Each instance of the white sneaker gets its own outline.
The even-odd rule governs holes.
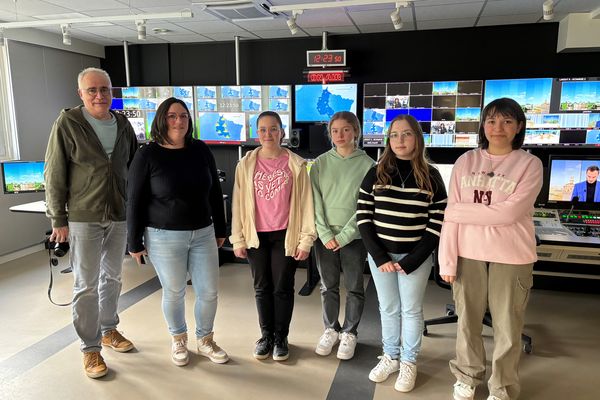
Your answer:
[[[496,396],[492,395],[491,395],[489,396],[488,396],[487,400],[502,400],[502,399]]]
[[[331,328],[327,328],[323,334],[320,338],[315,351],[317,355],[326,356],[330,354],[334,345],[338,343],[339,339],[339,335],[337,331]]]
[[[337,358],[343,360],[347,360],[351,359],[354,355],[355,350],[357,342],[357,338],[354,334],[346,332],[342,332],[340,335],[340,343],[337,354]]]
[[[184,366],[188,364],[189,360],[189,355],[187,347],[188,338],[186,332],[181,334],[172,336],[172,361],[175,365],[180,366]]]
[[[454,400],[473,400],[475,392],[475,387],[469,386],[468,384],[458,381],[454,385],[453,396]]]
[[[417,368],[416,364],[408,362],[401,361],[399,368],[400,371],[394,387],[396,391],[403,392],[410,392],[414,388],[417,374]]]
[[[213,339],[213,331],[211,333],[203,337],[197,339],[197,347],[199,355],[209,358],[212,362],[220,364],[225,363],[230,360],[227,353],[216,344]]]
[[[384,381],[388,378],[390,374],[399,370],[399,361],[391,359],[391,358],[387,353],[382,356],[378,357],[380,360],[378,364],[370,371],[369,378],[371,381],[379,383]]]

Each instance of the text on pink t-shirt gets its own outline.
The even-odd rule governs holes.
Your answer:
[[[268,232],[286,229],[288,225],[291,192],[293,183],[291,170],[288,165],[289,155],[284,152],[281,156],[275,159],[265,159],[257,158],[253,179],[254,186],[255,210],[255,224],[257,232]]]

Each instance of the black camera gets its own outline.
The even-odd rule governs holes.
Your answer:
[[[52,241],[51,242],[49,238],[47,238],[45,242],[45,248],[49,250],[53,250],[56,257],[62,257],[66,255],[70,247],[68,242],[65,242],[59,243]]]

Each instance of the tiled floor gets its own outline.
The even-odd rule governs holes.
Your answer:
[[[46,296],[49,276],[47,254],[40,252],[0,266],[0,399],[165,399],[180,398],[217,399],[361,399],[451,399],[451,387],[454,381],[448,370],[448,361],[454,353],[455,325],[431,326],[429,337],[424,338],[416,387],[412,393],[403,394],[393,390],[394,378],[376,385],[368,381],[368,372],[377,362],[376,355],[381,351],[375,292],[369,287],[365,312],[359,333],[359,345],[354,360],[341,362],[333,355],[321,358],[314,353],[314,346],[322,331],[319,290],[307,297],[297,296],[290,336],[291,356],[287,362],[257,361],[252,357],[253,345],[259,334],[249,268],[244,264],[225,264],[221,269],[219,304],[215,326],[215,340],[230,354],[231,362],[219,366],[194,354],[188,366],[181,368],[171,364],[169,336],[160,309],[160,294],[151,265],[139,267],[127,258],[124,265],[123,304],[128,307],[120,313],[121,323],[118,328],[137,345],[135,351],[123,354],[104,349],[103,354],[111,371],[104,379],[92,380],[84,376],[79,345],[72,328],[70,308],[51,305]],[[534,339],[533,355],[523,355],[521,364],[522,400],[565,399],[572,400],[597,399],[596,384],[600,371],[600,295],[533,290],[527,315],[526,330]],[[451,293],[430,282],[426,296],[425,318],[440,316]],[[57,301],[69,301],[73,277],[58,273],[66,261],[61,258],[61,265],[54,267],[55,287],[52,294]],[[193,332],[193,297],[190,290],[186,298],[189,329]],[[476,400],[486,399],[487,389],[483,385],[477,390]],[[305,270],[298,270],[296,288],[300,288],[305,276]],[[488,355],[492,347],[491,330],[486,328]]]

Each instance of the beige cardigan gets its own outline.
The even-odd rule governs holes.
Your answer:
[[[293,182],[290,205],[288,226],[285,241],[285,256],[294,256],[297,248],[308,252],[317,236],[314,220],[314,210],[311,186],[306,168],[306,161],[289,150],[284,148],[289,156],[288,164],[293,176]],[[236,168],[233,192],[232,215],[232,233],[229,239],[234,249],[245,248],[259,248],[259,241],[255,225],[255,207],[253,177],[259,148],[249,152],[241,159]]]

